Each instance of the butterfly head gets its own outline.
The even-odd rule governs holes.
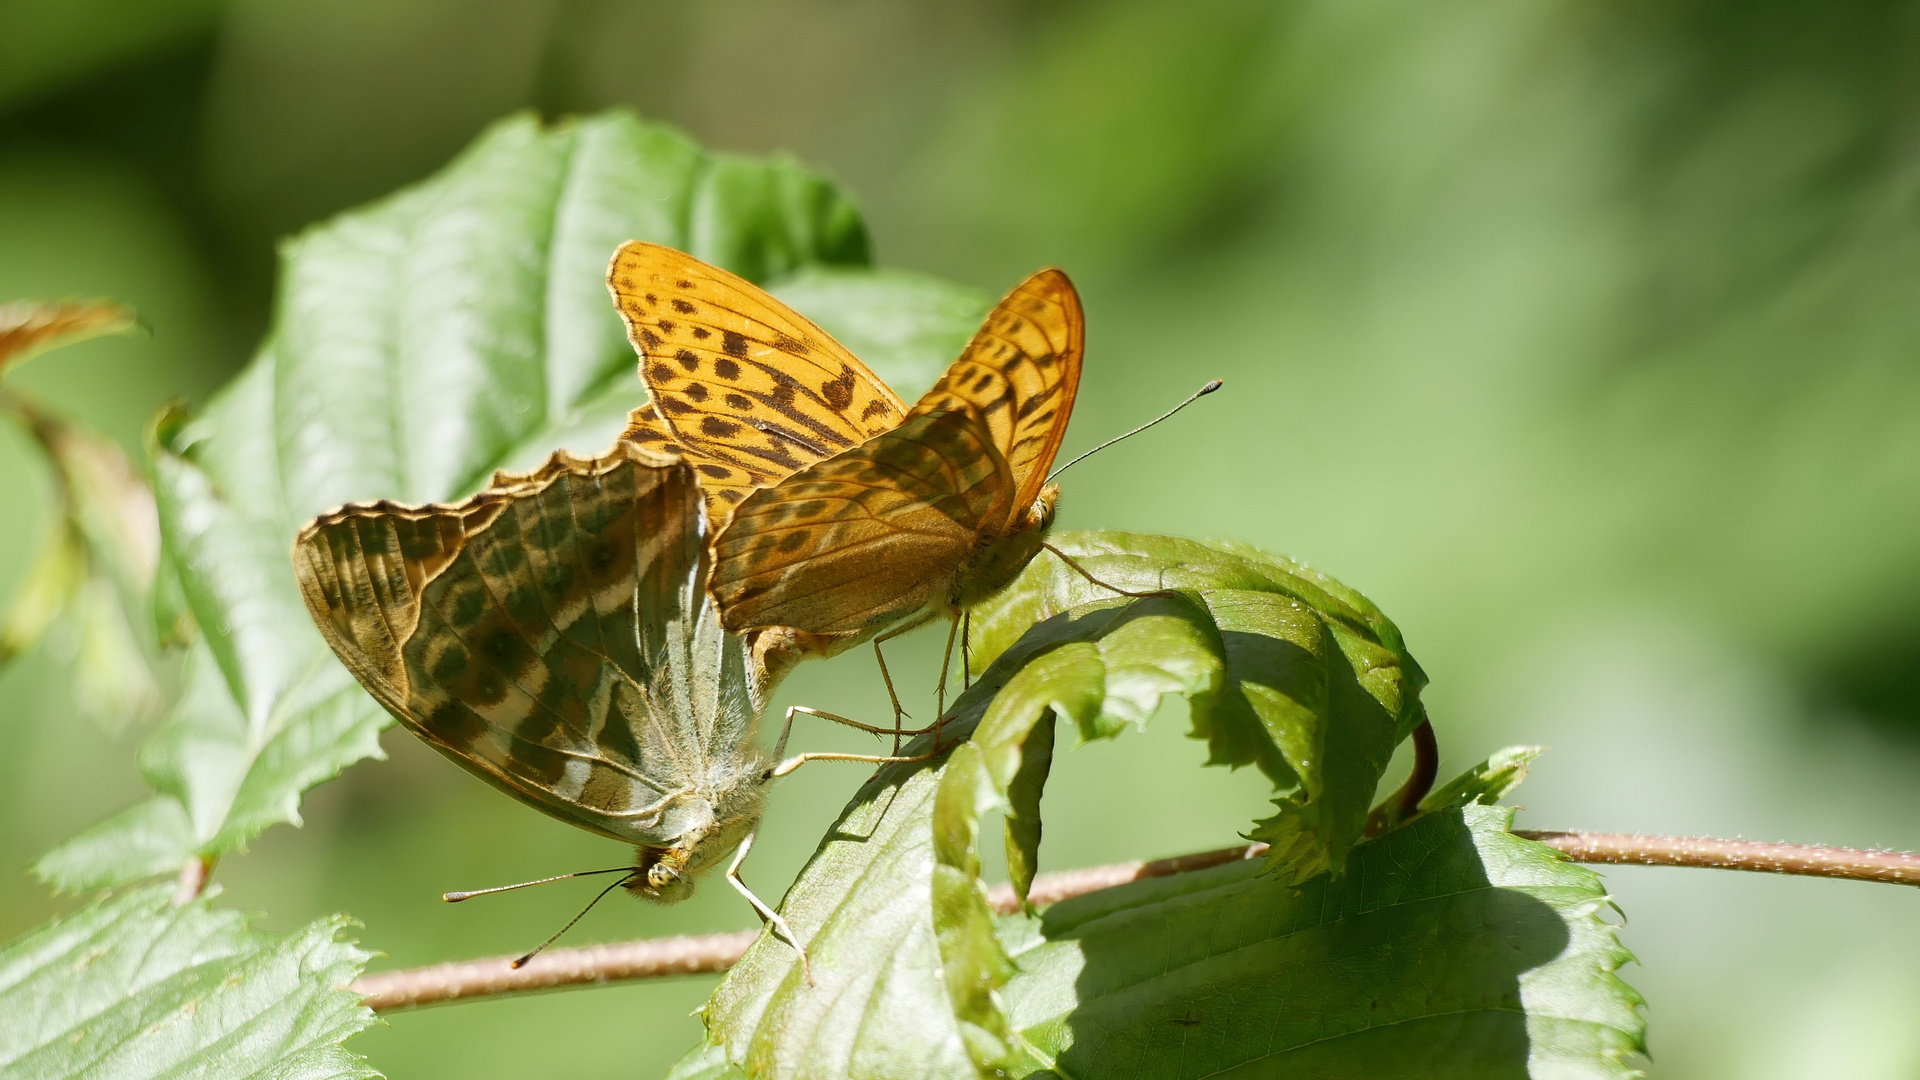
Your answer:
[[[1041,539],[1054,522],[1059,494],[1058,484],[1045,484],[1039,491],[1033,504],[1029,507],[1021,524],[1021,531],[1035,531]]]
[[[673,829],[674,841],[665,845],[637,845],[634,869],[622,883],[632,895],[655,903],[670,904],[686,899],[695,889],[699,875],[727,857],[755,830],[764,811],[763,772],[756,762],[744,762],[709,784],[674,801],[661,818]]]

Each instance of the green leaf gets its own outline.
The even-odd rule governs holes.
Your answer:
[[[115,1080],[265,1078],[276,1080],[348,1080],[379,1075],[340,1045],[374,1018],[346,985],[358,976],[369,954],[337,938],[348,922],[340,917],[323,919],[284,937],[252,931],[239,913],[212,909],[205,898],[170,908],[167,887],[149,887],[96,901],[0,949],[0,1075],[38,1078],[95,1077]]]
[[[726,1059],[724,1048],[716,1045],[702,1044],[694,1048],[669,1070],[666,1080],[747,1080],[747,1074]]]
[[[21,589],[0,617],[0,668],[59,628],[76,644],[73,671],[76,711],[114,733],[156,714],[162,706],[159,644],[144,615],[151,602],[159,544],[154,495],[136,468],[115,443],[58,415],[22,392],[0,387],[0,412],[20,423],[54,474],[55,519]],[[135,325],[132,309],[98,300],[57,304],[20,303],[0,305],[0,371],[30,356],[99,335],[122,332]]]
[[[1211,764],[1256,765],[1285,793],[1276,816],[1261,823],[1255,835],[1273,845],[1268,864],[1295,880],[1342,866],[1346,852],[1362,833],[1378,784],[1395,748],[1423,718],[1418,695],[1427,680],[1389,620],[1359,593],[1301,564],[1234,542],[1204,542],[1140,533],[1062,533],[1053,543],[1099,581],[1133,591],[1170,590],[1188,600],[1197,638],[1182,662],[1192,666],[1203,649],[1224,669],[1220,684],[1192,698],[1193,733],[1209,741]],[[975,667],[992,662],[1034,623],[1066,612],[1073,617],[1116,604],[1119,598],[1046,552],[1007,590],[975,611]],[[1152,678],[1120,680],[1135,697],[1130,716],[1142,723],[1177,676],[1163,686]],[[1138,662],[1148,669],[1160,655],[1148,646]]]
[[[1455,809],[1475,804],[1493,804],[1506,796],[1526,778],[1531,765],[1544,751],[1544,747],[1523,745],[1504,748],[1452,780],[1436,788],[1422,800],[1419,807],[1422,814]]]
[[[174,416],[157,425],[153,453],[165,548],[167,608],[182,603],[200,632],[189,658],[187,692],[141,755],[142,769],[170,810],[135,811],[98,826],[40,863],[49,880],[71,889],[135,879],[163,866],[155,822],[187,823],[171,862],[233,850],[275,822],[297,822],[301,791],[379,750],[375,738],[388,719],[333,658],[303,609],[288,556],[293,535],[308,518],[344,501],[456,499],[479,487],[496,468],[527,468],[558,447],[597,453],[620,432],[627,411],[644,399],[633,354],[603,281],[616,245],[634,238],[670,244],[755,279],[791,276],[794,301],[829,327],[881,346],[875,370],[916,374],[971,330],[982,300],[971,292],[848,266],[866,260],[868,242],[856,211],[829,183],[787,162],[761,163],[710,156],[672,132],[615,112],[546,130],[527,117],[502,122],[432,180],[315,229],[286,245],[276,319],[258,358],[195,417]],[[884,301],[897,307],[883,319],[870,310]],[[116,835],[129,855],[115,863]]]
[[[685,1058],[672,1077],[922,1077],[958,1080],[992,1074],[975,1063],[998,1048],[997,1070],[1008,1076],[1628,1077],[1627,1060],[1645,1046],[1640,997],[1614,974],[1630,957],[1601,915],[1610,908],[1597,876],[1546,847],[1509,834],[1509,810],[1478,805],[1432,814],[1356,848],[1347,876],[1322,875],[1293,888],[1249,862],[1126,885],[1056,904],[1038,915],[961,922],[942,910],[938,799],[980,753],[962,745],[943,766],[889,766],[859,793],[790,891],[782,909],[808,947],[815,983],[804,981],[792,948],[766,934],[728,975],[704,1011],[709,1042]],[[1011,975],[997,992],[955,981],[949,959],[964,948],[999,956]],[[964,697],[949,723],[963,733],[999,686]]]
[[[1294,890],[1247,862],[1126,885],[1056,904],[1040,916],[1004,918],[999,931],[1020,971],[1003,992],[1010,1021],[1050,1076],[1264,1076],[1473,1078],[1636,1076],[1628,1057],[1645,1051],[1641,998],[1614,973],[1630,956],[1601,915],[1609,906],[1597,876],[1545,847],[1509,834],[1509,809],[1477,806],[1432,815],[1355,850],[1352,871],[1340,880],[1321,875]]]

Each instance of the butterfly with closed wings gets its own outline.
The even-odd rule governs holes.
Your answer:
[[[316,518],[298,535],[292,556],[303,597],[325,639],[362,685],[414,734],[482,779],[553,817],[637,847],[635,862],[614,885],[647,900],[670,904],[691,893],[696,875],[735,851],[726,879],[797,949],[801,946],[783,919],[749,890],[738,874],[763,814],[765,783],[810,759],[889,760],[876,755],[808,753],[781,761],[794,709],[770,757],[757,750],[754,739],[771,681],[747,639],[722,629],[707,590],[710,557],[698,483],[689,465],[623,441],[601,458],[580,458],[561,451],[531,474],[497,474],[488,489],[456,505],[350,504]]]

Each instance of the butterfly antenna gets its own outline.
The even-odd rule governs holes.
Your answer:
[[[520,968],[555,942],[581,920],[598,902],[615,889],[625,884],[625,879],[621,879],[606,887],[577,914],[561,928],[532,950],[513,961],[510,966],[514,969]]]
[[[1222,387],[1224,380],[1212,379],[1182,402],[1155,419],[1110,439],[1082,453],[1057,469],[1046,479],[1049,483],[1078,462],[1125,439],[1142,432],[1168,419],[1192,403]]]
[[[618,872],[632,872],[633,866],[622,866],[611,868],[576,872],[549,877],[513,884],[468,891],[452,891],[443,894],[443,901],[450,903],[459,902],[479,896],[504,892],[552,882],[587,876]]]

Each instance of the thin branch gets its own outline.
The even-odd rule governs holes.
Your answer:
[[[451,1001],[487,997],[558,987],[722,971],[735,964],[761,933],[757,929],[716,934],[672,937],[586,947],[549,950],[516,969],[509,966],[516,957],[504,956],[379,973],[362,977],[350,985],[375,1012],[388,1012]]]
[[[1560,850],[1577,862],[1701,867],[1920,885],[1920,854],[1707,838],[1529,830],[1515,830],[1516,834]]]
[[[171,899],[171,905],[175,907],[183,906],[200,896],[206,887],[217,859],[214,855],[189,856],[183,864],[178,875],[176,891]]]
[[[751,930],[698,936],[684,936],[548,951],[516,970],[510,967],[515,957],[504,956],[365,975],[351,986],[378,1013],[455,1001],[582,984],[723,971],[735,964],[761,932]],[[1034,905],[1045,905],[1130,881],[1188,872],[1263,854],[1267,845],[1253,844],[1159,860],[1120,863],[1036,876],[1029,894]],[[1019,910],[1010,884],[1003,884],[988,891],[991,905],[1003,914]]]
[[[551,951],[514,971],[507,956],[365,975],[351,985],[375,1011],[387,1012],[454,1001],[566,986],[723,971],[737,962],[761,932],[754,930],[699,936],[665,938]],[[1697,838],[1519,830],[1516,834],[1560,850],[1577,862],[1695,866],[1920,885],[1920,854]],[[1255,843],[1159,860],[1126,862],[1039,875],[1029,893],[1032,904],[1042,906],[1132,881],[1188,872],[1261,856],[1267,845]],[[1008,914],[1019,908],[1010,884],[997,885],[988,892],[995,910]]]
[[[1403,821],[1409,820],[1418,814],[1420,803],[1431,790],[1438,774],[1439,750],[1435,733],[1429,719],[1424,718],[1411,734],[1415,757],[1409,776],[1398,794],[1398,820]]]

